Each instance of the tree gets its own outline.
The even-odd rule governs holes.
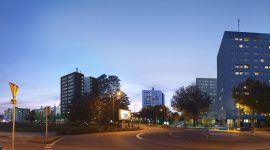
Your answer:
[[[72,103],[70,112],[67,114],[68,118],[68,120],[74,123],[80,124],[92,121],[95,121],[101,124],[105,124],[109,123],[112,118],[113,114],[113,103],[114,105],[114,114],[115,120],[118,120],[118,110],[121,109],[128,109],[128,105],[130,105],[129,97],[126,94],[120,90],[120,79],[116,76],[108,76],[104,74],[97,78],[98,86],[98,95],[87,95],[82,98],[77,100]],[[115,93],[120,92],[122,92],[120,96]]]
[[[162,124],[168,117],[169,110],[166,106],[160,105],[156,105],[154,106],[149,106],[142,108],[142,109],[140,113],[140,114],[142,118],[145,123],[149,123],[149,121],[153,123],[154,124]]]
[[[199,115],[202,113],[206,113],[208,110],[210,103],[211,103],[210,98],[207,94],[201,91],[200,90],[197,86],[193,85],[190,85],[186,87],[182,87],[177,90],[176,91],[172,98],[171,105],[173,108],[175,110],[183,113],[184,116],[189,117],[193,119],[193,125],[195,126],[197,124]]]
[[[263,83],[258,80],[250,78],[247,78],[246,80],[235,87],[233,87],[232,91],[232,97],[234,98],[235,102],[235,104],[237,104],[240,106],[244,106],[240,108],[244,108],[246,107],[250,109],[252,114],[251,124],[253,128],[254,126],[254,116],[255,112],[260,113],[270,113],[270,87],[264,83]]]
[[[25,117],[25,120],[29,120],[31,122],[35,122],[36,118],[36,114],[34,110],[30,111]]]
[[[105,74],[103,74],[97,78],[98,82],[98,85],[99,97],[105,97],[110,96],[116,93],[117,90],[120,89],[120,81],[121,81],[118,77],[113,75],[108,76]]]
[[[67,115],[69,121],[76,124],[83,124],[87,123],[91,121],[93,115],[91,109],[91,100],[92,102],[94,98],[92,97],[85,97],[81,99],[79,99],[71,105],[70,111]]]

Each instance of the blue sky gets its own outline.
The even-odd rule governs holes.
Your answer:
[[[141,109],[141,90],[153,87],[161,90],[165,93],[166,105],[170,106],[170,100],[174,91],[178,88],[195,82],[195,77],[216,77],[216,58],[223,32],[227,30],[237,31],[237,18],[241,19],[240,31],[270,33],[270,8],[270,1],[264,0],[257,1],[249,0],[203,0],[188,0],[184,1],[176,0],[135,0],[107,0],[85,1],[54,0],[42,1],[14,1],[2,0],[0,4],[0,111],[12,106],[9,103],[11,96],[8,85],[10,81],[17,83],[21,87],[18,96],[18,107],[38,108],[42,105],[58,105],[60,101],[60,76],[74,71],[77,66],[84,74],[96,77],[102,74],[117,75],[121,80],[122,88],[131,98],[131,108],[136,105],[136,110]]]

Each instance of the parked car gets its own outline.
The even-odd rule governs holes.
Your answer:
[[[254,129],[255,128],[249,127],[242,127],[241,126],[240,131],[252,131],[253,133]]]
[[[228,128],[220,125],[214,125],[214,127],[212,128],[219,130],[228,130]]]
[[[184,122],[180,122],[176,124],[176,127],[179,128],[185,128],[185,123]]]

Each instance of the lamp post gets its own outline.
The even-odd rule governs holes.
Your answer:
[[[240,104],[238,103],[236,103],[236,107],[238,110],[238,115],[237,124],[237,128],[240,128]]]
[[[133,124],[135,128],[135,107],[138,105],[134,105],[134,110],[133,115],[134,113],[133,118]]]
[[[122,95],[122,92],[121,91],[117,91],[116,94],[118,97]],[[114,98],[113,100],[113,120],[112,120],[114,124]]]
[[[9,84],[12,95],[11,104],[13,104],[13,115],[12,119],[13,123],[12,134],[12,150],[14,150],[15,138],[15,121],[16,117],[15,119],[16,114],[15,116],[16,110],[16,96],[19,88],[20,87],[15,84],[10,82]]]

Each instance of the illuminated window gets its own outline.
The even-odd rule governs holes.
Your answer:
[[[265,62],[265,60],[264,59],[260,59],[260,62]]]
[[[249,119],[244,119],[244,123],[249,123]]]
[[[239,38],[239,41],[243,41],[243,39],[241,38]]]
[[[239,65],[235,65],[235,68],[239,68]]]
[[[254,75],[257,76],[259,75],[259,72],[254,72]]]
[[[239,75],[243,75],[243,72],[239,72]]]
[[[270,49],[270,45],[268,48]]]
[[[245,43],[246,42],[250,41],[250,39],[248,38],[244,38]]]
[[[243,48],[243,45],[239,45],[239,48]]]
[[[250,66],[248,65],[244,65],[244,68],[250,68]]]
[[[239,65],[239,68],[243,68],[243,65]]]
[[[235,75],[239,75],[239,72],[235,72]]]
[[[238,41],[238,38],[235,38],[236,41]]]
[[[265,66],[265,69],[269,69],[269,66]]]

